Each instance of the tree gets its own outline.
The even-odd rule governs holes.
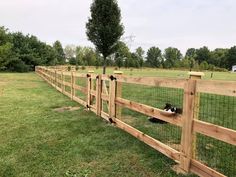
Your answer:
[[[215,66],[223,68],[227,68],[227,55],[228,49],[218,48],[214,50],[211,53],[211,58],[209,62],[209,64],[211,64]]]
[[[195,60],[199,62],[200,64],[202,61],[206,61],[209,62],[211,59],[211,54],[209,49],[205,46],[201,48],[196,50],[196,53]]]
[[[53,45],[53,47],[55,51],[57,60],[59,64],[64,64],[65,62],[65,55],[61,44],[60,41],[57,40]]]
[[[147,64],[151,67],[160,67],[162,61],[162,57],[161,50],[157,47],[151,47],[147,52],[147,59],[146,57],[147,61],[146,59]]]
[[[204,61],[200,63],[199,68],[202,70],[207,70],[209,67],[207,62],[205,61]]]
[[[164,66],[165,68],[169,68],[177,66],[177,63],[181,60],[182,56],[181,52],[177,48],[169,47],[167,48],[166,48],[164,53],[163,55],[165,59]]]
[[[196,53],[196,49],[194,48],[191,48],[187,49],[185,56],[187,58],[195,58]]]
[[[64,49],[65,57],[68,61],[72,58],[76,56],[76,49],[75,45],[66,45]]]
[[[138,59],[139,66],[142,67],[143,67],[144,60],[144,56],[145,52],[142,48],[143,47],[138,47],[135,52],[136,55]]]
[[[86,29],[87,29],[86,33],[89,40],[95,45],[97,50],[103,55],[103,74],[105,74],[106,70],[106,63],[107,57],[116,51],[116,45],[118,41],[123,34],[124,32],[124,28],[122,24],[121,23],[121,14],[120,9],[116,0],[94,0],[92,4],[90,9],[91,13],[91,18],[89,18],[87,23],[86,24]]]
[[[119,68],[123,66],[124,66],[126,60],[126,67],[129,67],[130,66],[130,62],[128,62],[131,57],[131,55],[130,51],[128,47],[124,42],[120,41],[118,41],[117,44],[117,50],[114,57],[115,63]]]
[[[232,69],[233,64],[234,65],[236,65],[236,46],[232,47],[228,50],[226,57],[227,59],[227,69],[230,69],[228,70]]]

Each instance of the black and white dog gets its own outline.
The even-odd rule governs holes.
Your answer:
[[[165,111],[177,114],[182,114],[182,109],[180,108],[176,108],[178,107],[173,106],[169,103],[166,103],[165,107],[162,109]],[[148,119],[150,122],[163,124],[168,123],[164,121],[154,117],[149,117],[149,119]]]

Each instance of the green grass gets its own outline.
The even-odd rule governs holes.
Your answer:
[[[175,70],[159,69],[149,68],[137,69],[133,68],[127,69],[125,68],[121,68],[121,70],[125,75],[134,76],[140,76],[161,77],[180,78],[188,78],[188,70]],[[203,71],[205,75],[204,77],[203,75],[203,79],[210,80],[229,80],[236,81],[236,73],[228,72],[219,72]],[[78,72],[85,73],[87,73],[88,70],[92,70],[96,73],[102,73],[102,69],[100,66],[97,70],[96,67],[87,67],[87,65],[85,70],[78,70]],[[114,67],[107,67],[107,73],[109,74],[113,74],[114,70]],[[211,75],[213,72],[213,76],[211,79]]]
[[[83,107],[76,111],[56,112],[52,109],[67,106],[79,106],[74,102],[51,87],[48,84],[33,73],[23,74],[6,74],[0,74],[0,174],[1,177],[42,177],[55,177],[60,176],[64,177],[87,176],[138,176],[136,177],[157,176],[165,177],[178,176],[170,168],[174,162],[123,131],[112,126],[90,112],[85,111]]]

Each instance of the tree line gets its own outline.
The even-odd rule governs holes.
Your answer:
[[[56,40],[52,47],[46,43],[40,41],[36,36],[30,35],[25,35],[20,32],[9,32],[9,30],[4,27],[0,27],[0,71],[6,71],[25,72],[34,70],[35,66],[40,65],[52,65],[65,64],[65,56],[64,51],[60,42]]]
[[[104,58],[99,51],[91,47],[87,47],[71,45],[67,45],[64,49],[59,41],[55,41],[52,46],[40,41],[36,36],[30,35],[25,35],[20,32],[9,32],[5,27],[0,27],[0,71],[13,71],[20,72],[33,71],[35,66],[40,65],[62,65],[67,64],[82,66],[103,66],[104,62]],[[227,49],[219,48],[211,51],[205,46],[198,49],[193,48],[189,48],[184,55],[183,55],[179,49],[173,47],[169,47],[162,51],[161,49],[155,46],[151,47],[145,52],[142,47],[138,47],[133,53],[123,41],[117,41],[115,49],[113,53],[106,57],[106,66],[114,66],[119,68],[124,67],[128,68],[131,67],[139,68],[143,67],[164,68],[170,69],[171,68],[181,68],[197,70],[217,70],[219,71],[230,70],[232,66],[236,64],[236,46]]]
[[[133,52],[131,52],[127,45],[123,41],[118,41],[116,50],[114,53],[107,57],[106,66],[114,66],[119,68],[123,67],[127,68],[132,67],[138,68],[145,67],[160,68],[164,68],[168,69],[175,68],[198,70],[209,70],[222,71],[231,70],[232,66],[236,64],[236,46],[229,48],[218,48],[214,50],[210,50],[205,46],[197,49],[193,48],[188,48],[184,56],[179,49],[172,47],[167,48],[162,51],[157,47],[154,46],[149,48],[146,53],[142,48],[143,47],[139,47]],[[74,65],[97,66],[103,66],[103,57],[94,49],[90,47],[83,47],[79,46],[77,47],[73,45],[69,45],[64,48],[66,58],[68,58],[70,64]]]

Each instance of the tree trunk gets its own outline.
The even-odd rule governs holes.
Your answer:
[[[106,56],[104,56],[104,57],[103,61],[104,59],[103,64],[103,74],[106,74]]]

